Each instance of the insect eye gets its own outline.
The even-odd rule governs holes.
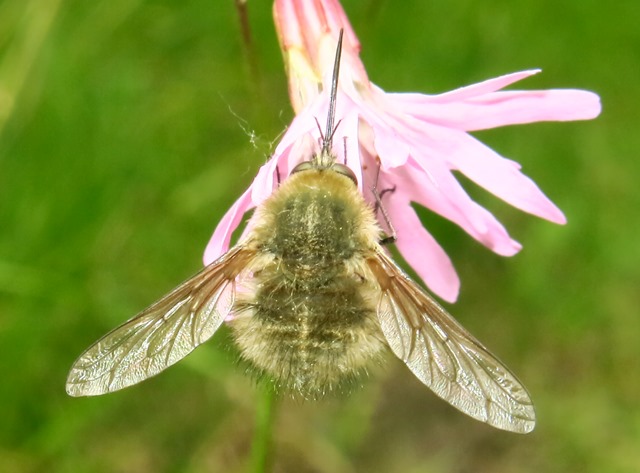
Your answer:
[[[344,165],[338,163],[334,163],[331,167],[332,170],[347,177],[351,180],[357,185],[357,179],[353,171],[348,167]]]
[[[357,185],[357,179],[355,175],[352,170],[348,167],[344,165],[338,163],[334,163],[330,168],[331,170],[336,172],[347,177],[351,180]],[[294,167],[290,174],[292,175],[296,173],[309,170],[318,169],[318,165],[311,161],[305,161],[300,163]]]
[[[299,172],[308,170],[315,169],[315,168],[314,164],[310,161],[305,161],[300,163],[294,167],[290,174],[292,175]]]

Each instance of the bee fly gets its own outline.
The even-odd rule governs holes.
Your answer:
[[[213,335],[227,317],[242,357],[281,386],[307,397],[318,397],[362,371],[388,347],[421,381],[443,399],[470,416],[501,429],[524,433],[533,430],[535,415],[529,395],[514,375],[393,262],[380,244],[382,233],[373,210],[358,191],[355,175],[347,166],[337,163],[332,148],[337,87],[342,37],[341,33],[336,54],[327,124],[319,153],[294,168],[291,174],[256,211],[253,228],[227,253],[143,311],[103,337],[85,351],[72,366],[65,389],[72,396],[90,396],[112,392],[150,378],[180,360]]]

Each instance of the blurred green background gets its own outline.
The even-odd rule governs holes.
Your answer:
[[[218,220],[249,183],[292,117],[268,0],[248,2],[255,54],[247,58],[233,0],[2,0],[0,8],[0,472],[245,472],[260,394],[244,374],[225,329],[180,364],[160,376],[128,390],[99,398],[71,399],[63,391],[67,371],[76,356],[92,342],[200,268],[203,249]],[[566,213],[569,223],[563,228],[523,214],[468,185],[473,195],[495,212],[525,249],[509,260],[492,254],[450,224],[424,213],[425,222],[453,258],[463,280],[460,301],[450,310],[523,379],[537,404],[538,426],[532,434],[523,436],[496,431],[457,412],[421,386],[400,362],[391,360],[349,398],[317,403],[281,402],[275,415],[273,462],[276,472],[640,472],[639,347],[639,198],[640,6],[636,0],[608,2],[585,0],[459,1],[421,0],[401,2],[344,0],[345,7],[364,47],[362,56],[372,81],[389,91],[440,92],[513,71],[541,66],[545,73],[517,85],[522,88],[576,87],[597,91],[604,101],[602,117],[590,122],[535,124],[477,133],[478,137],[517,162]]]

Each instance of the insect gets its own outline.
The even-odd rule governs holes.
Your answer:
[[[534,409],[526,389],[508,369],[395,264],[381,244],[382,233],[374,211],[359,192],[353,172],[346,166],[336,162],[332,141],[342,34],[336,52],[329,113],[320,151],[294,168],[291,174],[256,211],[253,227],[235,247],[164,297],[90,346],[72,366],[65,389],[72,396],[90,396],[113,392],[144,380],[171,366],[213,336],[226,318],[243,358],[282,387],[312,398],[318,397],[361,372],[388,347],[430,390],[463,412],[500,429],[523,433],[531,431],[535,423]]]

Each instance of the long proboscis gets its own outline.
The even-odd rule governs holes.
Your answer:
[[[336,108],[337,92],[342,48],[343,34],[343,30],[341,29],[339,34],[334,62],[330,95],[329,109],[328,113],[326,126],[322,144],[321,157],[331,153],[333,135],[335,131],[334,128]]]

